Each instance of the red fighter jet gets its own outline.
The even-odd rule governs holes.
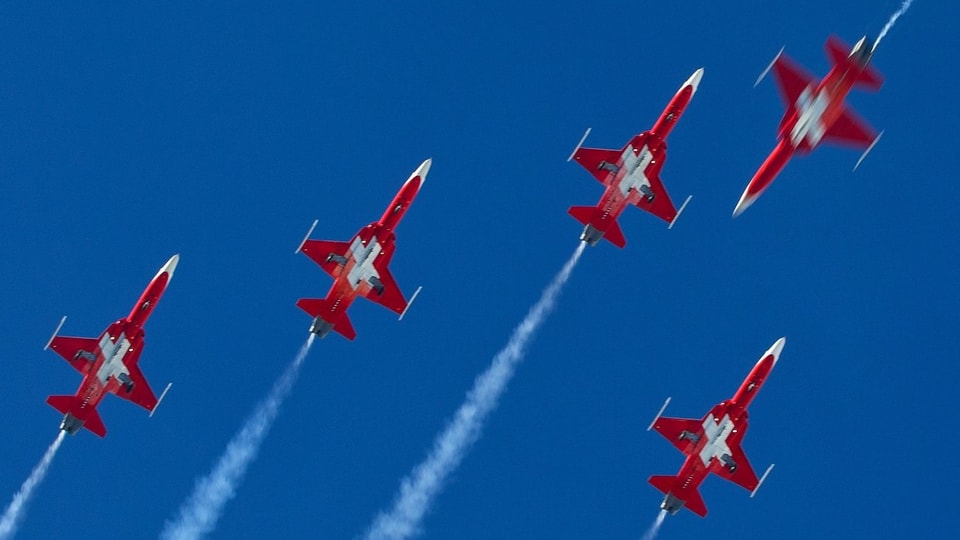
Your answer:
[[[648,481],[666,495],[660,507],[674,515],[684,506],[703,518],[708,511],[697,488],[710,472],[751,491],[751,498],[774,466],[772,464],[759,481],[741,447],[741,443],[748,426],[747,407],[756,395],[776,363],[785,343],[785,338],[780,338],[761,358],[732,398],[713,407],[702,420],[660,417],[669,402],[669,398],[650,426],[663,435],[687,457],[677,476],[651,476]]]
[[[869,65],[875,49],[864,36],[852,49],[835,36],[830,36],[826,43],[826,50],[834,66],[819,84],[815,78],[780,52],[758,79],[757,84],[772,67],[786,110],[779,127],[778,144],[751,180],[734,210],[733,217],[738,216],[752,204],[769,185],[795,153],[807,154],[824,141],[852,147],[865,149],[854,169],[860,164],[879,139],[879,135],[844,104],[844,100],[853,87],[857,86],[873,91],[878,90],[883,82],[882,76]]]
[[[160,270],[150,283],[128,316],[113,323],[97,338],[66,337],[57,335],[66,318],[62,320],[44,349],[51,348],[68,362],[84,376],[76,395],[51,395],[46,402],[65,415],[60,428],[73,436],[82,426],[101,437],[105,437],[106,429],[96,408],[108,392],[130,401],[148,410],[152,415],[159,403],[137,364],[144,345],[144,324],[164,292],[178,263],[179,255],[174,255]],[[169,388],[169,383],[160,398],[162,399]]]
[[[651,130],[636,135],[621,150],[586,148],[581,147],[590,130],[584,134],[568,161],[574,158],[598,180],[607,186],[597,206],[573,206],[567,212],[586,226],[580,238],[593,246],[603,237],[622,249],[626,242],[617,220],[626,207],[632,204],[668,222],[671,228],[679,214],[672,202],[660,178],[659,174],[666,157],[666,138],[695,93],[704,71],[701,67],[679,89]]]
[[[359,295],[398,313],[402,317],[409,305],[387,268],[395,250],[395,237],[394,230],[413,201],[426,177],[432,162],[427,158],[404,184],[379,220],[366,226],[349,242],[340,242],[308,239],[317,223],[312,226],[296,252],[303,252],[335,279],[325,299],[298,299],[297,306],[315,318],[309,330],[322,338],[333,329],[351,341],[357,335],[346,313],[347,309]],[[418,288],[411,300],[420,292]]]

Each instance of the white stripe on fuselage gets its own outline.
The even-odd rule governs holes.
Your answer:
[[[123,362],[124,357],[130,349],[130,343],[123,332],[114,340],[107,332],[102,338],[99,344],[104,361],[97,372],[97,377],[101,384],[106,385],[108,379],[112,376],[115,378],[121,373],[129,375],[129,371]]]
[[[798,98],[795,104],[799,114],[796,122],[791,130],[790,139],[795,148],[805,139],[811,147],[816,146],[824,135],[826,130],[823,124],[822,117],[829,103],[829,97],[826,92],[820,91],[813,95],[812,86],[807,86]]]
[[[644,145],[637,154],[633,146],[629,144],[622,155],[622,166],[626,171],[618,185],[620,191],[623,197],[627,197],[631,190],[638,191],[640,187],[644,185],[649,186],[651,185],[645,174],[646,168],[653,161],[653,156],[647,145]]]
[[[700,459],[706,467],[713,458],[719,458],[724,455],[732,455],[726,441],[729,436],[734,430],[735,426],[728,414],[725,414],[722,420],[718,423],[711,412],[703,423],[704,435],[706,439],[706,443],[699,453]]]
[[[355,290],[359,287],[360,283],[365,281],[369,283],[370,277],[375,277],[379,279],[379,274],[374,266],[374,262],[383,249],[374,235],[365,247],[359,236],[355,238],[350,248],[350,256],[354,259],[355,263],[348,273],[348,280],[351,287]]]

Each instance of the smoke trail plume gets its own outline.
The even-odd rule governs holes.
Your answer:
[[[410,474],[402,480],[399,492],[390,511],[379,513],[365,535],[366,540],[400,539],[409,537],[418,532],[422,519],[450,473],[458,467],[466,452],[479,437],[485,419],[496,406],[499,398],[513,375],[516,365],[523,359],[528,342],[553,308],[558,296],[583,252],[586,244],[581,243],[523,320],[515,329],[507,344],[493,359],[491,364],[475,381],[465,400],[444,430],[437,436],[426,459],[414,468]]]
[[[667,514],[667,510],[661,510],[656,518],[654,522],[647,531],[642,538],[642,540],[654,540],[659,532]]]
[[[14,496],[0,520],[0,540],[6,540],[13,537],[22,518],[26,511],[27,505],[35,489],[43,480],[54,458],[66,435],[66,431],[60,431],[56,438],[47,449],[39,463],[34,468],[27,480],[23,483],[20,489]]]
[[[299,373],[300,368],[316,336],[312,332],[292,362],[275,382],[270,392],[264,400],[258,404],[241,429],[233,438],[211,472],[205,477],[198,479],[191,494],[180,507],[176,520],[167,522],[159,537],[165,540],[181,540],[201,538],[213,530],[223,511],[225,504],[233,497],[249,466],[256,457],[263,442],[279,412],[279,408],[290,393]]]
[[[913,0],[904,0],[899,10],[894,13],[883,28],[878,36],[873,48],[875,50],[881,41],[893,26],[899,17],[903,15],[909,8]]]

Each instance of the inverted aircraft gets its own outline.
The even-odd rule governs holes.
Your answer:
[[[758,170],[744,191],[733,212],[735,218],[750,206],[772,182],[794,154],[807,154],[824,142],[865,149],[854,168],[855,170],[881,137],[853,111],[844,105],[844,99],[855,86],[876,92],[883,83],[883,76],[869,65],[875,47],[865,35],[852,49],[835,36],[830,36],[825,45],[828,56],[834,66],[820,82],[783,54],[782,50],[760,76],[758,83],[772,67],[786,110],[778,130],[778,144]]]
[[[670,418],[661,416],[669,399],[650,425],[687,456],[677,476],[651,476],[648,481],[665,495],[660,508],[674,514],[685,507],[703,518],[707,513],[707,509],[698,489],[710,472],[751,491],[751,498],[774,466],[771,465],[759,481],[740,444],[748,428],[748,416],[747,409],[775,365],[785,343],[785,338],[779,338],[760,359],[731,399],[722,402],[712,408],[702,419]]]
[[[683,207],[678,212],[671,200],[660,178],[660,172],[666,158],[666,138],[688,105],[696,91],[704,71],[701,67],[684,83],[669,103],[651,130],[636,135],[620,150],[581,147],[591,130],[587,130],[568,160],[574,159],[606,187],[597,206],[573,206],[567,212],[585,226],[580,239],[594,247],[603,237],[621,249],[627,244],[617,219],[628,205],[633,205],[667,222],[671,228]]]
[[[144,325],[169,283],[179,260],[179,255],[174,255],[159,271],[149,284],[129,314],[113,323],[97,338],[70,337],[57,335],[66,320],[65,316],[44,349],[51,348],[84,376],[76,395],[50,395],[46,402],[65,415],[60,428],[73,436],[82,426],[100,437],[105,437],[106,429],[96,408],[108,392],[136,404],[153,413],[159,403],[138,365],[144,345]]]
[[[388,266],[395,250],[395,229],[416,196],[429,171],[432,161],[428,159],[417,168],[403,185],[380,219],[364,227],[349,242],[344,242],[308,239],[316,225],[316,220],[296,252],[303,252],[335,279],[325,298],[302,298],[297,301],[297,306],[314,318],[309,330],[323,339],[332,329],[352,341],[357,334],[345,311],[357,297],[362,297],[379,304],[403,316],[409,305],[390,272]]]

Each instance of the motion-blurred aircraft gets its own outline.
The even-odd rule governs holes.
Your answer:
[[[748,426],[747,407],[756,395],[776,363],[785,343],[785,338],[780,338],[761,358],[732,398],[715,406],[701,420],[661,417],[662,409],[651,425],[685,455],[686,459],[677,476],[651,476],[648,481],[666,495],[661,505],[661,509],[675,514],[684,506],[703,518],[707,510],[698,488],[710,472],[751,491],[751,498],[772,468],[772,464],[759,481],[741,447],[741,443]]]
[[[626,207],[632,204],[666,221],[672,226],[679,213],[674,206],[660,178],[659,174],[666,157],[666,137],[689,103],[696,91],[704,71],[701,67],[682,85],[650,131],[643,132],[635,136],[621,150],[586,148],[581,146],[589,133],[589,128],[567,161],[574,159],[607,188],[596,206],[573,206],[567,212],[586,226],[580,239],[592,246],[597,244],[602,237],[622,249],[626,242],[617,220]]]
[[[320,265],[322,269],[333,277],[334,281],[326,297],[322,299],[298,299],[297,306],[315,318],[309,330],[322,338],[333,329],[351,341],[357,335],[346,313],[347,309],[359,295],[402,315],[409,306],[387,267],[395,251],[395,238],[394,230],[413,201],[426,177],[432,162],[428,158],[413,173],[401,188],[380,219],[362,228],[350,242],[340,242],[308,239],[317,223],[315,222],[297,251],[302,252]]]
[[[836,37],[831,35],[824,46],[834,66],[819,83],[801,67],[780,52],[756,82],[759,82],[772,67],[786,110],[778,130],[778,144],[754,176],[743,193],[733,213],[734,218],[747,209],[769,185],[795,153],[808,154],[823,141],[865,149],[854,170],[879,140],[879,135],[844,104],[844,99],[855,85],[873,91],[878,90],[883,82],[882,76],[869,65],[875,49],[865,35],[852,49]]]
[[[62,320],[44,349],[51,348],[84,376],[76,395],[51,395],[46,402],[65,415],[60,428],[73,436],[82,426],[101,437],[105,437],[106,429],[96,408],[108,392],[130,401],[148,410],[152,414],[159,402],[137,364],[144,345],[144,333],[143,326],[163,294],[179,261],[179,255],[174,255],[160,270],[149,284],[129,315],[113,323],[97,338],[70,337],[57,335],[66,318]]]

